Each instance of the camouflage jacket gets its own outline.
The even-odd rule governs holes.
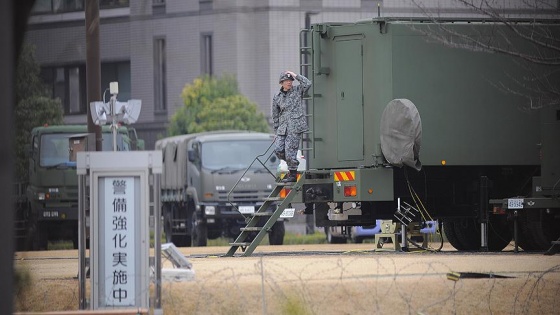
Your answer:
[[[311,87],[311,81],[301,75],[297,75],[296,79],[300,82],[300,84],[292,87],[289,91],[285,92],[281,90],[273,97],[272,106],[272,113],[273,125],[276,135],[286,135],[290,132],[300,133],[308,130],[308,127],[304,111],[302,98],[304,93]]]

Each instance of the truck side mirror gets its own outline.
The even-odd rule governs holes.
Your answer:
[[[196,154],[194,150],[188,150],[188,160],[191,162],[195,162],[196,158]]]

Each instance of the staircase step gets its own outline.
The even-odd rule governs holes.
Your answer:
[[[292,186],[296,183],[294,182],[287,182],[289,183],[283,182],[278,182],[277,181],[276,186],[286,187],[284,186]],[[281,199],[283,198],[277,197],[275,198],[279,198]]]
[[[253,216],[256,217],[261,217],[270,216],[274,213],[270,212],[257,212],[253,213]]]
[[[239,229],[242,231],[258,231],[262,230],[262,227],[244,227]]]
[[[248,246],[252,243],[245,242],[241,242],[237,243],[236,242],[232,243],[228,243],[232,246]]]

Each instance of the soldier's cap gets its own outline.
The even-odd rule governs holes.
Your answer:
[[[285,80],[289,80],[288,79],[293,81],[295,79],[291,74],[284,72],[280,75],[279,82],[280,83],[281,83]]]

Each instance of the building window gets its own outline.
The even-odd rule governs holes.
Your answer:
[[[166,102],[167,102],[166,97],[166,47],[165,38],[154,38],[154,84],[155,110],[159,111],[163,111],[167,109]]]
[[[212,10],[213,6],[213,0],[199,0],[199,10],[202,11]]]
[[[86,103],[86,86],[85,65],[80,65],[76,66],[52,67],[42,68],[41,75],[49,90],[51,98],[59,98],[64,108],[65,114],[83,114],[87,112]]]
[[[84,11],[84,0],[36,0],[33,8],[31,12],[35,14],[56,13],[70,12],[79,11]]]
[[[101,91],[103,97],[103,93],[107,88],[107,93],[105,93],[105,98],[104,102],[108,102],[110,98],[109,91],[110,82],[118,82],[119,92],[117,99],[122,102],[125,102],[132,99],[131,90],[131,78],[130,61],[123,61],[121,62],[107,62],[101,64]]]
[[[206,33],[201,35],[201,70],[202,74],[213,75],[213,52],[212,33]]]
[[[128,7],[129,5],[129,0],[99,0],[99,8],[102,9],[106,9],[124,7]]]
[[[85,0],[36,0],[32,10],[32,14],[51,14],[68,12],[83,11],[85,10]],[[123,7],[129,7],[129,0],[99,0],[99,9],[107,9]]]
[[[59,98],[64,108],[65,115],[87,114],[86,65],[78,65],[76,66],[45,67],[41,71],[41,76],[47,87],[52,98]],[[103,91],[109,87],[109,82],[119,82],[119,89],[118,100],[123,101],[128,101],[131,97],[130,61],[124,62],[101,63],[101,91],[103,96]],[[108,102],[110,94],[106,93],[104,102]]]

